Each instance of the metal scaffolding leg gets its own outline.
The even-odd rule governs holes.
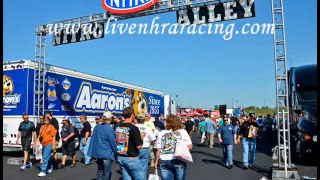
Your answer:
[[[37,26],[36,31],[36,39],[35,56],[35,60],[34,81],[34,108],[33,115],[36,116],[36,120],[38,120],[40,115],[44,114],[44,110],[45,86],[45,77],[46,71],[45,73],[46,43],[46,33],[44,28],[46,28],[43,26]]]
[[[276,82],[276,108],[278,136],[278,162],[273,164],[272,179],[299,179],[298,173],[294,170],[294,166],[291,162],[290,139],[289,109],[288,94],[288,81],[287,72],[286,51],[286,47],[285,28],[284,21],[283,0],[272,0],[272,14],[274,29],[274,50]]]

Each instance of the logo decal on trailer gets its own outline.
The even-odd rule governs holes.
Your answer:
[[[128,14],[137,12],[142,11],[146,9],[155,5],[158,1],[159,0],[102,0],[102,5],[104,9],[111,13],[116,14]]]
[[[54,103],[50,103],[48,106],[48,109],[52,109],[56,106],[55,105]]]
[[[11,77],[4,75],[3,78],[3,108],[17,108],[18,104],[19,105],[21,97],[21,94],[14,93],[14,83]]]
[[[67,90],[71,87],[71,83],[66,77],[62,83],[63,88],[66,90]]]
[[[48,95],[48,100],[51,101],[55,101],[57,98],[56,94],[56,90],[54,89],[50,90],[52,89],[48,89],[47,93]]]
[[[65,93],[61,94],[61,99],[64,101],[70,101],[71,99],[71,95],[68,93]]]

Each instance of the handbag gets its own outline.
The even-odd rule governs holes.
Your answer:
[[[160,180],[160,178],[158,174],[158,170],[156,168],[155,170],[155,174],[150,174],[148,178],[148,180]]]
[[[180,138],[177,139],[175,150],[173,157],[187,163],[192,163],[193,161],[192,156],[186,143],[181,137],[180,135]]]
[[[38,142],[36,146],[35,152],[35,156],[36,160],[38,160],[42,159],[42,148],[43,148],[41,144],[41,143]]]
[[[201,144],[205,142],[206,137],[206,133],[204,132],[202,135],[201,140]]]

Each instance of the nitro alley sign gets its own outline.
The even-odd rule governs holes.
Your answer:
[[[146,9],[155,5],[158,1],[159,0],[102,0],[102,5],[104,9],[111,13],[116,14],[128,14],[138,12]]]
[[[52,42],[53,46],[78,42],[86,41],[95,39],[104,38],[104,24],[102,23],[92,23],[88,24],[85,24],[79,25],[80,27],[69,26],[57,32],[53,33],[53,35]]]
[[[228,2],[216,4],[192,8],[188,8],[187,10],[181,10],[177,11],[177,21],[179,25],[201,24],[208,23],[224,21],[231,20],[246,18],[255,17],[255,11],[254,0],[242,0],[238,1]]]

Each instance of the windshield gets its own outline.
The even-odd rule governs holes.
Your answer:
[[[299,94],[299,100],[302,105],[316,106],[317,104],[317,91],[315,90],[311,90],[309,91],[300,91]]]

